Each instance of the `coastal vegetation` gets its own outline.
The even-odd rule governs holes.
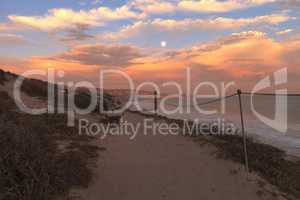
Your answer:
[[[13,101],[6,92],[1,91],[0,106],[0,143],[1,147],[0,152],[0,200],[44,200],[67,195],[72,186],[87,187],[91,179],[91,172],[88,166],[97,156],[99,147],[91,145],[92,139],[86,136],[79,136],[76,127],[67,127],[67,118],[65,115],[51,114],[46,114],[37,116],[21,113],[17,111]]]

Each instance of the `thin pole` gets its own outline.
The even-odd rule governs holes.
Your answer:
[[[243,139],[244,152],[245,158],[245,163],[247,175],[247,179],[248,178],[249,170],[248,158],[247,147],[246,133],[245,132],[244,121],[243,114],[242,101],[241,96],[242,92],[239,88],[239,90],[237,90],[237,92],[239,99],[240,113],[241,119],[241,123]]]
[[[54,114],[58,114],[58,86],[55,82],[54,85]]]
[[[154,91],[154,109],[156,115],[157,113],[157,91]]]

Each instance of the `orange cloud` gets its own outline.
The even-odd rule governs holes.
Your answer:
[[[0,33],[0,45],[17,45],[24,44],[26,42],[24,38],[22,37],[24,36],[13,34]]]
[[[58,70],[62,70],[71,73],[82,73],[90,71],[96,68],[97,68],[98,70],[99,66],[93,65],[86,65],[79,62],[73,61],[59,60],[53,59],[50,57],[32,57],[30,60],[30,68],[33,69],[47,69],[52,68]]]
[[[26,27],[11,23],[0,23],[0,32],[13,32],[11,31],[16,32],[22,31],[26,30],[30,30]]]
[[[141,49],[128,45],[108,45],[99,44],[95,45],[80,45],[73,48],[69,51],[52,57],[54,59],[58,60],[63,60],[73,62],[78,62],[83,64],[90,65],[109,67],[124,67],[128,66],[133,63],[136,62],[135,59],[142,57]]]
[[[212,44],[196,48],[188,53],[191,57],[191,62],[195,64],[207,66],[211,69],[216,70],[225,70],[235,77],[259,75],[269,72],[284,65],[284,61],[281,59],[281,55],[284,54],[284,49],[283,45],[271,39],[267,38],[265,34],[260,32],[251,31],[249,32],[244,32],[233,34],[230,36],[221,39]]]
[[[186,68],[188,63],[187,62],[182,60],[168,59],[159,60],[155,59],[151,59],[152,61],[148,60],[150,61],[143,60],[144,62],[140,64],[134,64],[130,66],[125,69],[125,72],[136,79],[141,80],[170,80],[179,79],[183,78],[181,72]]]
[[[28,60],[24,59],[10,58],[0,57],[0,69],[14,73],[19,74],[23,73],[23,72],[29,68],[30,64],[30,62]]]
[[[133,65],[138,62],[146,62],[146,60],[139,60],[142,56],[140,49],[132,46],[126,45],[80,45],[73,48],[67,52],[51,56],[35,56],[25,59],[0,58],[0,68],[20,74],[21,73],[27,70],[35,69],[39,69],[46,70],[50,68],[57,70],[62,70],[71,75],[76,76],[95,76],[99,73],[94,73],[102,69],[113,67],[114,69],[118,69],[118,67],[127,67]]]
[[[165,59],[157,60],[150,59],[142,65],[132,65],[125,70],[133,76],[138,77],[138,79],[145,80],[149,79],[149,74],[151,74],[151,79],[168,80],[182,80],[184,77],[184,71],[187,67],[191,67],[194,75],[200,77],[205,73],[205,80],[215,79],[216,74],[219,81],[226,79],[240,82],[241,78],[255,81],[256,79],[283,67],[288,67],[291,72],[299,74],[297,67],[300,62],[299,52],[300,48],[300,40],[296,40],[279,42],[267,37],[265,33],[253,31],[236,33],[213,42],[174,52],[169,52]]]
[[[43,57],[33,57],[23,62],[18,62],[15,60],[6,60],[1,59],[0,66],[4,66],[5,70],[14,69],[43,69],[52,68],[64,70],[76,80],[80,80],[84,77],[89,80],[98,80],[98,75],[97,71],[108,68],[115,69],[115,63],[122,67],[121,69],[137,81],[151,81],[160,82],[171,80],[184,84],[185,78],[185,69],[190,66],[194,81],[213,81],[217,82],[226,81],[236,81],[243,87],[249,87],[250,83],[254,83],[266,75],[274,71],[283,67],[287,67],[290,74],[290,86],[295,88],[299,86],[298,79],[300,72],[298,67],[300,64],[300,39],[296,38],[284,41],[276,41],[268,37],[265,33],[254,31],[236,33],[212,42],[195,46],[190,48],[167,52],[168,53],[161,52],[160,56],[156,56],[152,55],[144,56],[138,48],[132,46],[112,45],[86,45],[75,47],[68,52],[53,56]],[[112,86],[116,84],[123,85],[115,75],[109,78],[109,85]]]
[[[276,32],[277,35],[285,35],[289,33],[293,32],[293,29],[287,29],[283,30]]]

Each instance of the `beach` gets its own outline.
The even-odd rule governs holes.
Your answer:
[[[246,172],[242,138],[235,131],[228,135],[222,132],[214,136],[212,130],[198,132],[192,131],[184,132],[184,128],[179,124],[192,121],[184,121],[180,115],[174,118],[166,115],[134,110],[127,110],[122,116],[122,121],[115,123],[111,123],[106,115],[95,112],[88,114],[77,114],[74,119],[78,126],[67,128],[59,126],[60,122],[66,123],[67,115],[45,115],[40,118],[41,122],[46,122],[50,126],[58,126],[61,135],[50,138],[55,141],[54,149],[57,157],[61,154],[70,153],[67,158],[77,164],[82,163],[78,166],[66,166],[61,170],[70,170],[76,172],[64,178],[74,177],[77,183],[67,181],[69,185],[63,186],[72,189],[63,195],[62,200],[66,197],[85,200],[104,199],[204,199],[212,200],[225,199],[273,200],[294,199],[299,196],[299,157],[286,156],[285,152],[275,147],[261,143],[251,139],[247,140],[250,172]],[[20,93],[26,105],[33,108],[41,108],[48,104],[45,99],[29,95],[25,90]],[[12,95],[14,77],[9,75],[7,80],[0,88],[7,96],[7,100],[13,101],[8,97]],[[8,114],[15,111],[7,106],[3,106]],[[33,91],[37,94],[45,94],[41,90]],[[65,135],[67,130],[72,131],[72,135]],[[28,120],[35,122],[33,117],[27,116]],[[38,142],[33,140],[26,146],[30,146],[31,142]],[[193,126],[186,128],[192,130]],[[16,116],[22,115],[17,112]],[[52,129],[48,128],[49,134]],[[10,137],[7,133],[5,136]],[[151,107],[151,103],[147,106]]]
[[[200,145],[194,141],[192,137],[186,137],[179,135],[146,135],[141,132],[133,140],[128,137],[123,135],[119,136],[115,135],[109,137],[104,140],[96,139],[95,143],[107,150],[101,152],[97,163],[97,167],[93,166],[93,171],[94,177],[90,186],[85,189],[75,189],[71,192],[71,196],[81,199],[91,200],[102,199],[189,199],[205,199],[212,200],[225,199],[229,200],[242,199],[248,200],[275,199],[284,199],[276,189],[254,174],[250,174],[248,180],[244,166],[227,160],[219,159],[216,156],[216,148],[209,144]],[[133,123],[139,123],[148,117],[136,113],[126,112],[123,119]],[[163,119],[156,119],[160,123]]]
[[[247,136],[252,138],[262,143],[268,144],[283,150],[289,155],[300,157],[300,137],[299,133],[300,129],[299,124],[300,112],[299,97],[294,97],[292,96],[287,98],[288,103],[287,106],[287,128],[286,132],[281,132],[269,126],[261,121],[254,113],[255,111],[271,119],[275,119],[276,103],[276,97],[270,96],[256,96],[251,99],[249,95],[244,95],[242,98],[245,129]],[[191,104],[188,111],[187,102],[183,102],[183,106],[178,105],[178,98],[169,98],[169,100],[165,102],[165,110],[158,110],[159,114],[169,118],[181,120],[197,120],[200,122],[208,123],[220,120],[226,123],[233,123],[236,128],[240,130],[241,128],[240,113],[238,106],[238,100],[236,96],[227,99],[223,102],[219,101],[198,107],[202,110],[202,113],[196,109],[195,105]],[[142,98],[137,102],[133,102],[132,110],[139,110],[145,113],[153,114],[153,99]],[[210,99],[198,99],[199,103],[210,101]],[[214,111],[214,114],[203,114],[204,111]],[[172,112],[179,108],[183,110],[181,111]],[[170,113],[167,111],[173,111]]]

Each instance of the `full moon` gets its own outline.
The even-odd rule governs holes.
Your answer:
[[[161,45],[162,47],[166,47],[167,46],[167,42],[165,41],[161,41]]]

